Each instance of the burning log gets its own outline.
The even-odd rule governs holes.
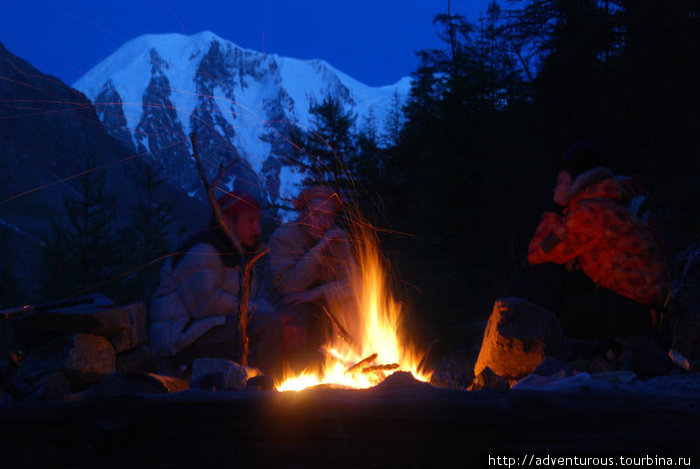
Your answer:
[[[378,355],[377,353],[374,353],[361,360],[349,368],[348,367],[347,372],[351,372],[355,371],[360,367],[371,362],[376,359]],[[363,371],[364,373],[364,368]]]
[[[324,348],[318,348],[317,351],[323,355],[329,360],[338,363],[342,364],[344,366],[348,366],[349,362],[345,360],[341,357]]]
[[[362,373],[366,374],[375,372],[384,371],[389,371],[398,369],[400,365],[395,363],[393,364],[378,365],[366,367],[362,369]]]

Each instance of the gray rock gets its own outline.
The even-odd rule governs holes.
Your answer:
[[[117,354],[117,358],[116,367],[117,371],[125,373],[132,372],[148,372],[150,373],[158,371],[159,362],[158,358],[148,346],[142,346],[135,349],[125,352]]]
[[[59,338],[44,346],[32,350],[16,373],[16,379],[23,382],[35,382],[45,375],[56,372],[62,372],[70,381],[75,389],[79,390],[89,387],[115,371],[116,355],[114,348],[111,343],[102,337],[86,334],[78,334],[74,336]]]
[[[553,313],[520,298],[502,298],[496,300],[485,330],[481,347],[474,369],[474,375],[478,377],[487,366],[499,376],[508,379],[519,379],[531,373],[544,359],[546,355],[555,355],[561,344],[562,331],[559,322]]]
[[[265,391],[271,391],[275,390],[274,378],[266,375],[259,375],[249,379],[246,386],[246,390]]]
[[[143,304],[137,303],[129,305],[102,309],[89,306],[67,308],[51,311],[38,311],[25,314],[19,319],[14,332],[16,339],[30,348],[42,345],[55,338],[77,334],[90,334],[103,337],[110,341],[117,352],[123,352],[145,344],[147,336],[146,323],[147,310]]]
[[[63,402],[71,393],[71,384],[67,377],[62,372],[54,372],[42,377],[33,389],[31,394],[24,400],[28,402]]]
[[[161,394],[179,392],[189,389],[189,384],[186,380],[150,373],[135,372],[129,373],[122,373],[118,372],[109,376],[96,385],[94,389],[97,394],[103,396],[114,396],[144,393],[159,393]]]
[[[665,374],[670,371],[672,364],[668,354],[662,350],[657,341],[650,337],[646,336],[633,336],[623,340],[623,349],[620,359],[620,370],[631,370],[640,377],[645,378],[657,376]]]
[[[569,366],[566,362],[562,361],[548,355],[536,368],[532,373],[541,376],[548,376],[559,375],[568,376],[572,374],[571,370]]]
[[[200,383],[204,377],[203,388],[212,388],[207,381],[211,381],[216,385],[213,387],[223,386],[223,390],[230,391],[235,390],[240,391],[245,389],[249,379],[263,374],[259,369],[255,368],[241,366],[237,363],[226,359],[210,358],[203,358],[199,359],[195,359],[192,365],[191,387],[196,388],[203,387]],[[221,378],[212,378],[220,373]]]

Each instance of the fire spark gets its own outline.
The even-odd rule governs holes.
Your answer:
[[[399,326],[401,318],[401,306],[389,293],[376,238],[364,229],[357,238],[356,255],[359,267],[350,273],[354,304],[341,306],[332,305],[332,317],[340,323],[333,326],[348,331],[353,340],[340,334],[322,348],[326,357],[322,372],[305,371],[295,376],[289,376],[276,386],[278,391],[296,391],[323,384],[340,387],[362,389],[377,385],[395,371],[409,371],[418,380],[429,381],[431,375],[419,371],[420,356],[412,346],[399,339]]]

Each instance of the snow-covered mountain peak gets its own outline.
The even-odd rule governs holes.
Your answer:
[[[230,187],[246,188],[264,196],[287,197],[295,193],[293,178],[282,176],[281,163],[289,146],[288,135],[292,128],[306,129],[310,124],[309,103],[329,93],[337,97],[360,118],[372,111],[380,130],[396,94],[403,103],[410,89],[410,79],[406,78],[392,85],[373,87],[365,85],[320,59],[301,60],[242,48],[210,31],[204,31],[190,36],[175,34],[143,35],[128,42],[78,80],[73,86],[85,94],[95,105],[107,131],[135,150],[149,153],[189,193],[201,192],[196,172],[191,170],[189,134],[196,132],[205,164],[214,169],[223,161],[239,158],[234,175],[225,182]]]

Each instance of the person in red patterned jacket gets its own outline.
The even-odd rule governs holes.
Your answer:
[[[559,315],[565,334],[590,338],[605,338],[650,332],[654,319],[652,314],[668,301],[671,289],[668,265],[659,242],[642,215],[634,212],[635,202],[643,191],[637,179],[616,177],[610,169],[601,165],[603,158],[585,141],[574,145],[564,154],[553,196],[554,203],[564,208],[561,213],[545,212],[529,245],[528,260],[530,265],[555,264],[566,268],[549,268],[549,278],[556,281],[540,283],[540,298],[550,293],[549,304],[545,305]]]

